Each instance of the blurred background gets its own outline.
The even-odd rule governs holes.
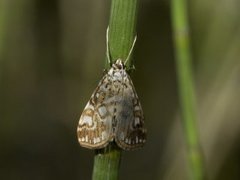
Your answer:
[[[105,53],[105,35],[108,24],[111,1],[63,0],[0,0],[0,174],[0,179],[19,180],[77,179],[86,180],[91,178],[94,152],[79,146],[76,135],[76,129],[80,115],[84,107],[103,74]],[[240,58],[240,0],[189,0],[189,15],[191,35],[194,77],[197,96],[198,129],[205,158],[206,169],[210,180],[240,179]],[[148,132],[148,140],[146,145],[142,150],[123,153],[120,174],[120,179],[157,180],[186,180],[188,173],[184,136],[179,115],[178,91],[176,78],[172,32],[170,17],[170,2],[166,0],[141,0],[139,4],[139,12],[137,28],[138,38],[134,54],[136,71],[131,75],[144,110]]]

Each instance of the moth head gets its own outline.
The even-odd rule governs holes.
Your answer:
[[[116,62],[111,66],[115,69],[120,69],[118,70],[125,69],[125,65],[123,61],[121,60],[123,59],[117,59]]]

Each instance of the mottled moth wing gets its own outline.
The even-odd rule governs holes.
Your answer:
[[[92,95],[83,112],[80,118],[77,130],[78,140],[81,146],[92,149],[97,149],[105,147],[108,143],[108,141],[112,139],[113,138],[112,127],[112,112],[109,112],[113,109],[106,107],[109,105],[106,103],[106,99],[108,102],[111,98],[112,99],[111,95],[108,91],[109,82],[108,78],[108,74],[106,74],[102,79],[96,89]]]
[[[86,106],[80,118],[78,127],[77,132],[80,145],[92,149],[99,149],[104,147],[108,145],[108,143],[114,140],[119,147],[125,150],[132,150],[137,149],[141,147],[145,144],[146,138],[146,130],[144,126],[144,118],[142,108],[130,77],[125,70],[125,66],[121,59],[118,59],[112,66],[106,75],[102,79],[93,94]]]
[[[125,150],[134,150],[140,148],[145,144],[146,140],[146,130],[144,126],[144,118],[142,108],[136,92],[133,84],[129,75],[126,72],[126,75],[123,80],[122,93],[120,93],[122,97],[120,99],[119,106],[117,106],[116,119],[117,117],[116,123],[117,121],[115,136],[115,140],[118,146]]]

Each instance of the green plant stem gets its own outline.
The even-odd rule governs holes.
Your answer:
[[[121,156],[121,152],[119,148],[114,144],[110,144],[105,148],[100,150],[96,150],[96,152],[94,160],[93,179],[96,180],[113,180],[118,179],[118,171],[120,163]]]
[[[197,116],[196,118],[195,102],[195,98],[193,82],[193,76],[191,66],[190,42],[189,37],[189,32],[187,16],[187,10],[186,6],[187,6],[186,0],[172,0],[171,4],[172,14],[172,19],[174,35],[175,45],[175,52],[177,67],[177,72],[179,87],[179,91],[181,111],[182,119],[186,140],[188,151],[188,156],[191,174],[190,179],[196,180],[200,180],[204,179],[203,164],[203,156],[201,151],[200,144],[196,124]]]
[[[109,45],[111,58],[113,62],[120,58],[124,61],[126,59],[132,45],[134,39],[136,35],[136,30],[137,8],[137,0],[112,0],[111,13],[110,21],[109,26]],[[126,64],[129,69],[134,64],[133,63],[130,58],[130,61]]]
[[[136,14],[137,6],[137,0],[112,0],[111,9],[109,28],[109,44],[110,54],[112,62],[115,62],[119,57],[124,61],[127,57],[133,42],[136,32],[135,28],[136,26],[136,20],[137,12]],[[113,142],[105,148],[101,150],[97,150],[95,155],[94,162],[93,174],[92,179],[95,180],[114,180],[118,179],[119,170],[121,155],[121,151]],[[129,69],[134,65],[130,58],[126,66]],[[110,66],[106,60],[106,67],[109,68]]]

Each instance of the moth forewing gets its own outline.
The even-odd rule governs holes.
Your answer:
[[[104,101],[106,94],[106,88],[105,86],[107,81],[106,79],[106,75],[105,75],[100,82],[83,111],[83,112],[80,118],[78,128],[77,127],[78,140],[81,146],[92,149],[99,149],[104,147],[108,145],[109,139],[113,138],[112,137],[112,128],[111,117],[110,112],[108,112],[109,109],[105,106]]]
[[[116,129],[115,140],[119,147],[120,147],[125,150],[133,150],[141,148],[145,143],[146,139],[146,130],[144,126],[144,118],[142,108],[134,87],[131,79],[129,75],[128,74],[124,81],[125,85],[123,89],[123,93],[121,105],[122,108],[119,108],[118,117],[119,118]]]

